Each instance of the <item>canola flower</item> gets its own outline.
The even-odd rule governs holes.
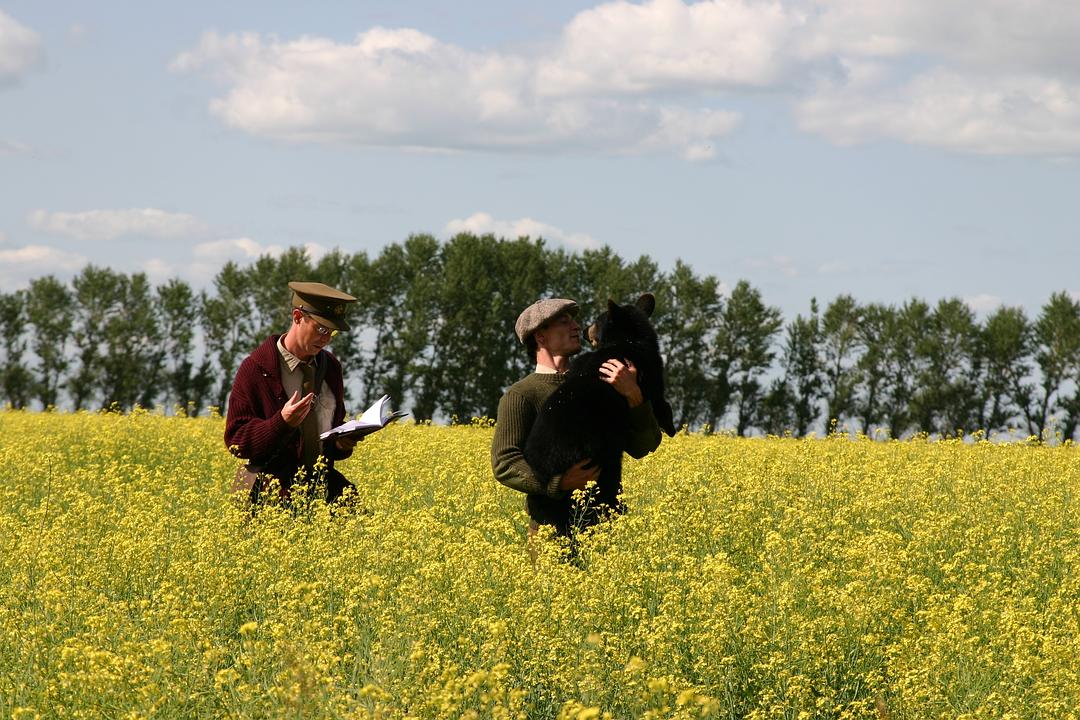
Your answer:
[[[490,422],[456,426],[393,426],[363,442],[342,469],[359,487],[353,510],[335,511],[318,502],[262,509],[254,518],[228,498],[236,461],[223,448],[221,418],[175,418],[140,411],[127,415],[0,412],[0,718],[201,717],[419,718],[1075,718],[1080,707],[1080,456],[1075,448],[980,442],[748,439],[680,434],[624,470],[628,514],[585,534],[575,563],[564,561],[556,539],[541,541],[535,569],[526,550],[522,497],[493,481],[488,464]]]

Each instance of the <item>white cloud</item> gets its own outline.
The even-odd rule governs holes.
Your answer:
[[[824,275],[848,273],[849,269],[848,265],[842,261],[827,261],[818,266],[817,272]]]
[[[192,253],[194,258],[198,261],[219,261],[223,263],[228,260],[249,259],[255,259],[263,255],[279,256],[285,249],[279,245],[262,245],[249,237],[241,237],[200,243],[194,246]]]
[[[1077,37],[1080,33],[1080,5],[1059,0],[954,0],[948,3],[937,0],[817,0],[813,5],[815,18],[803,39],[802,55],[875,58],[898,58],[918,55],[935,58],[952,66],[1011,73],[1018,70],[1059,73],[1075,76],[1080,70],[1080,61],[1075,50]]]
[[[196,244],[192,249],[193,262],[186,269],[186,277],[198,286],[208,284],[226,262],[231,260],[241,265],[246,265],[263,255],[278,257],[287,249],[283,246],[275,244],[264,245],[248,237],[222,239]],[[303,245],[310,262],[316,262],[329,251],[326,247],[315,243],[307,243]]]
[[[307,242],[302,245],[305,251],[309,261],[313,263],[317,262],[331,250],[320,244],[311,242]]]
[[[972,311],[977,312],[991,311],[996,309],[1002,305],[1002,299],[998,296],[985,293],[981,293],[974,296],[964,298],[964,302]]]
[[[869,90],[840,86],[824,87],[798,107],[798,121],[803,129],[820,134],[839,144],[849,144],[885,137],[910,143],[981,154],[1062,156],[1080,154],[1080,83],[1067,84],[1057,79],[1041,76],[1021,76],[986,78],[936,70],[919,75],[904,86]]]
[[[152,208],[119,210],[95,210],[80,212],[48,212],[40,209],[30,212],[27,221],[30,227],[39,231],[71,237],[81,240],[109,240],[122,237],[181,238],[199,234],[205,230],[204,225],[190,214],[172,213]]]
[[[654,132],[642,139],[640,148],[646,150],[670,147],[681,148],[681,154],[685,159],[693,161],[712,159],[716,154],[716,144],[714,139],[728,134],[739,122],[738,114],[730,112],[709,110],[689,111],[671,108],[661,110],[658,127]]]
[[[695,48],[688,50],[680,33],[698,12],[675,0],[657,0],[642,7],[650,17],[634,17],[634,6],[618,2],[592,10],[610,18],[626,15],[610,45],[620,48],[624,61],[636,57],[631,50],[652,15],[672,15],[677,21],[654,50],[656,58],[668,57],[665,71],[656,74],[643,63],[629,75],[612,74],[620,62],[588,50],[583,38],[597,18],[586,13],[568,27],[563,43],[551,50],[533,54],[467,50],[412,29],[370,28],[348,44],[311,36],[289,41],[253,33],[223,35],[207,31],[195,48],[176,57],[170,67],[179,72],[206,71],[227,85],[227,92],[210,103],[211,112],[228,125],[254,135],[285,140],[442,151],[523,149],[553,151],[575,148],[612,153],[675,150],[691,160],[712,157],[714,144],[735,126],[738,115],[683,97],[651,98],[645,94],[672,82],[691,90],[738,84],[758,84],[777,72],[750,42],[709,48],[705,34],[694,35]],[[724,29],[729,36],[751,22],[756,11],[746,10]],[[709,26],[725,25],[720,12],[709,10]],[[723,0],[722,6],[742,6],[742,0]],[[766,21],[780,10],[765,12]]]
[[[242,237],[199,243],[193,247],[193,257],[198,260],[218,260],[223,262],[232,259],[255,259],[263,255],[278,257],[287,249],[283,246],[274,244],[263,245],[248,237]],[[303,243],[303,247],[310,261],[316,262],[327,253],[328,249],[318,243]]]
[[[67,39],[73,43],[80,43],[86,38],[89,32],[85,25],[78,23],[72,23],[67,30]]]
[[[802,21],[801,14],[789,11],[778,2],[748,2],[744,0],[715,0],[686,4],[680,0],[654,0],[639,5],[626,2],[609,2],[577,14],[563,30],[560,46],[552,56],[540,60],[538,69],[539,87],[542,94],[558,96],[568,93],[642,93],[680,89],[713,90],[736,87],[767,87],[775,84],[784,76],[788,58],[784,48]]]
[[[749,258],[744,261],[744,265],[749,268],[768,272],[777,273],[789,278],[797,277],[799,274],[799,268],[792,257],[784,255],[774,255],[767,258]]]
[[[254,135],[281,140],[442,151],[509,150],[624,153],[673,151],[690,160],[708,159],[741,118],[731,107],[732,97],[766,91],[791,99],[799,127],[842,145],[884,138],[956,151],[987,154],[1066,156],[1080,155],[1080,54],[1074,50],[1080,33],[1080,4],[1052,0],[904,0],[651,0],[640,3],[613,0],[576,14],[553,41],[497,51],[466,49],[412,29],[371,28],[347,44],[314,36],[282,41],[273,35],[205,33],[196,47],[175,57],[171,67],[180,72],[205,71],[225,84],[225,93],[210,102],[211,112],[230,126]]]
[[[600,244],[592,237],[583,233],[569,233],[557,227],[529,218],[522,218],[515,220],[499,220],[484,212],[478,212],[464,219],[454,219],[447,223],[443,233],[450,236],[462,233],[471,233],[475,235],[491,234],[501,238],[516,239],[521,237],[540,238],[557,241],[575,250],[597,248]]]
[[[27,144],[16,141],[0,139],[0,157],[5,156],[11,156],[32,153],[32,148]]]
[[[513,147],[558,131],[545,129],[545,121],[557,116],[557,111],[537,112],[536,100],[529,97],[528,67],[516,58],[470,52],[415,31],[376,28],[359,35],[351,45],[308,36],[288,43],[252,34],[222,36],[212,32],[205,34],[196,50],[178,56],[171,66],[178,71],[209,67],[233,86],[226,96],[212,101],[210,110],[228,125],[256,135],[290,140],[451,150],[475,147]]]
[[[816,18],[803,40],[800,53],[818,75],[807,96],[795,108],[800,127],[843,145],[882,138],[976,154],[1064,156],[1080,155],[1080,58],[1075,49],[1080,30],[1080,5],[1055,0],[943,2],[935,0],[820,0]]]
[[[60,276],[74,275],[88,263],[88,259],[84,256],[44,245],[27,245],[18,248],[0,249],[0,286],[6,289],[27,287],[31,279],[49,274]]]
[[[41,41],[37,33],[24,26],[0,9],[0,85],[16,81],[26,72],[40,62],[42,55]]]
[[[178,275],[177,271],[173,265],[159,258],[152,258],[142,263],[141,271],[146,274],[152,284],[159,285]]]
[[[785,256],[774,256],[771,261],[773,266],[782,273],[785,277],[795,277],[799,275],[799,271],[795,262],[792,258]]]

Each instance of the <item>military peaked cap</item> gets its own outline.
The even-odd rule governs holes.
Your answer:
[[[291,305],[319,318],[326,326],[336,330],[345,331],[350,330],[350,326],[345,319],[346,308],[348,304],[357,301],[354,297],[322,283],[314,282],[300,282],[294,281],[287,284],[293,292]]]

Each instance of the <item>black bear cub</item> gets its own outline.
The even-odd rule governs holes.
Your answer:
[[[637,380],[643,396],[649,403],[660,428],[670,436],[675,434],[671,408],[664,396],[663,364],[656,334],[649,319],[655,307],[654,295],[644,294],[633,304],[619,305],[609,299],[607,309],[588,330],[589,338],[597,349],[574,358],[565,380],[546,401],[526,441],[523,455],[539,479],[546,482],[587,457],[600,468],[597,484],[583,502],[575,502],[569,497],[556,499],[541,495],[528,495],[530,516],[542,523],[555,525],[559,534],[567,534],[572,526],[591,526],[606,512],[620,512],[621,472],[622,456],[627,447],[630,408],[625,398],[601,378],[599,368],[609,359],[629,360],[637,369]]]

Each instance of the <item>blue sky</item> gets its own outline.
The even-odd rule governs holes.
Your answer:
[[[900,3],[872,0],[577,2],[144,3],[0,1],[0,289],[10,291],[47,272],[67,279],[87,262],[147,273],[157,283],[176,275],[204,287],[221,263],[306,244],[314,256],[333,248],[372,253],[415,232],[447,237],[459,230],[540,236],[573,249],[608,244],[628,260],[647,253],[666,269],[679,258],[730,286],[745,277],[789,316],[846,292],[865,302],[960,296],[982,313],[1002,304],[1021,305],[1034,314],[1053,290],[1080,294],[1080,52],[1080,4],[1062,0],[910,0]]]

